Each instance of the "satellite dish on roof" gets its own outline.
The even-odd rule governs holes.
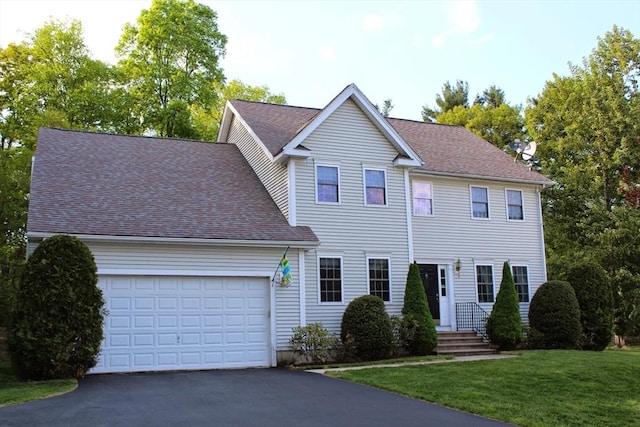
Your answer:
[[[527,144],[518,139],[515,140],[509,144],[509,146],[512,150],[516,151],[517,154],[521,154],[525,149],[527,146]]]
[[[526,145],[526,146],[522,152],[522,158],[525,160],[529,160],[533,158],[537,147],[537,145],[535,141],[531,141],[530,143]]]

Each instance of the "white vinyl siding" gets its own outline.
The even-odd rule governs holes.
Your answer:
[[[409,261],[404,173],[403,169],[394,167],[393,162],[399,153],[354,102],[348,100],[304,140],[304,146],[312,152],[312,158],[305,160],[296,160],[297,224],[310,226],[319,238],[321,244],[318,250],[309,250],[306,254],[306,323],[320,322],[333,332],[339,333],[343,310],[354,298],[369,294],[369,284],[367,278],[367,254],[384,252],[390,259],[390,283],[403,283],[406,279]],[[339,253],[342,258],[343,304],[319,303],[318,252],[323,255]],[[340,206],[316,203],[315,165],[340,164]],[[384,170],[386,175],[386,197],[387,205],[383,210],[365,206],[364,169]],[[391,314],[400,314],[404,296],[402,287],[393,288],[392,303],[387,303],[387,311]]]
[[[171,271],[187,271],[194,275],[226,275],[241,273],[244,277],[262,277],[270,281],[281,259],[285,248],[260,248],[198,245],[123,243],[122,244],[86,242],[94,255],[99,271],[126,270],[138,271],[143,270],[151,274],[165,274]],[[287,350],[292,327],[299,326],[300,320],[299,268],[297,250],[290,249],[288,255],[293,281],[287,288],[275,286],[276,332],[277,350]]]
[[[255,172],[260,180],[263,184],[278,207],[288,220],[292,220],[289,218],[288,179],[287,166],[282,164],[272,162],[265,153],[260,145],[259,145],[236,117],[233,117],[231,126],[228,137],[226,142],[231,143],[236,145]]]
[[[529,291],[531,296],[545,280],[544,264],[541,256],[542,252],[540,230],[541,221],[537,189],[535,185],[523,185],[518,189],[522,190],[525,221],[507,221],[505,188],[515,188],[513,183],[506,184],[497,182],[428,176],[412,173],[412,180],[428,180],[433,182],[433,196],[437,203],[437,215],[431,217],[413,216],[412,223],[414,258],[419,263],[453,264],[457,259],[461,260],[461,271],[454,276],[455,302],[477,302],[475,268],[474,260],[482,259],[493,265],[495,284],[500,282],[499,273],[505,260],[512,260],[513,265],[528,265]],[[488,188],[490,200],[490,213],[491,221],[481,221],[473,220],[469,212],[469,189],[471,185]],[[526,322],[528,309],[528,304],[524,302],[521,306],[521,313]],[[486,310],[491,311],[492,303],[482,304]]]

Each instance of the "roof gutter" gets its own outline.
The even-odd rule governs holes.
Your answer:
[[[280,241],[250,240],[212,239],[190,238],[177,238],[134,236],[91,235],[87,234],[57,233],[43,232],[28,232],[27,235],[29,241],[40,241],[46,238],[61,234],[67,234],[78,238],[83,241],[89,242],[108,243],[142,243],[165,244],[179,244],[200,245],[223,246],[264,247],[275,247],[279,248],[288,246],[292,248],[303,249],[312,249],[319,245],[319,241],[290,241],[284,240]]]
[[[477,179],[500,182],[508,182],[525,184],[536,185],[540,185],[544,188],[555,184],[555,182],[550,180],[540,181],[511,178],[494,177],[471,174],[465,174],[444,172],[432,171],[422,171],[414,168],[411,172],[412,173],[423,175],[438,176],[462,179]]]

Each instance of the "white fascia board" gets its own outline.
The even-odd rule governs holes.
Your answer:
[[[395,130],[380,114],[375,107],[357,87],[355,84],[350,84],[339,94],[300,132],[282,150],[284,155],[289,155],[316,129],[348,99],[351,98],[361,109],[365,114],[393,145],[402,154],[417,162],[417,166],[422,165],[422,161],[418,155],[409,146]]]
[[[286,162],[290,158],[297,158],[306,159],[310,157],[312,153],[311,150],[298,148],[294,148],[286,153],[282,151],[277,155],[273,159],[274,162],[282,163]]]
[[[422,162],[421,162],[417,160],[404,158],[401,158],[394,160],[394,166],[403,167],[417,167],[422,166]]]
[[[239,120],[247,131],[257,143],[266,155],[273,163],[274,157],[261,140],[248,124],[237,111],[228,100],[223,117],[223,126],[225,126],[225,129],[220,129],[219,135],[224,135],[226,139],[228,135],[231,124],[231,118],[234,116]],[[228,114],[229,118],[226,120],[229,122],[225,122],[225,117],[228,113],[227,109],[233,114]]]
[[[221,121],[219,130],[216,141],[221,142],[226,142],[229,132],[232,118],[234,113],[229,109],[230,105],[229,101],[226,101]]]
[[[103,276],[109,275],[110,276],[178,276],[201,277],[272,277],[273,271],[253,271],[244,269],[242,270],[179,270],[163,269],[159,270],[151,269],[138,269],[116,268],[98,268],[97,274]]]
[[[536,181],[514,178],[508,178],[494,177],[470,174],[461,174],[432,171],[420,171],[415,169],[410,172],[415,175],[428,176],[434,176],[461,179],[474,179],[498,182],[505,182],[531,185],[536,186],[541,186],[543,189],[556,183],[555,182],[541,181]]]
[[[308,241],[291,241],[245,240],[209,239],[187,238],[143,237],[145,236],[118,236],[63,233],[33,232],[28,232],[27,236],[30,241],[38,241],[59,234],[64,234],[76,237],[83,241],[94,242],[116,242],[139,243],[176,244],[203,245],[228,246],[259,247],[286,247],[308,249],[314,248],[318,246],[320,242]]]

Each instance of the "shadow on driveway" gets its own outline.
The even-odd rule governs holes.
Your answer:
[[[505,424],[365,386],[306,372],[273,369],[223,370],[160,373],[91,375],[79,381],[79,388],[68,394],[15,406],[0,408],[0,426],[158,426],[163,425],[198,426],[399,426],[407,427],[416,426],[504,426]]]

